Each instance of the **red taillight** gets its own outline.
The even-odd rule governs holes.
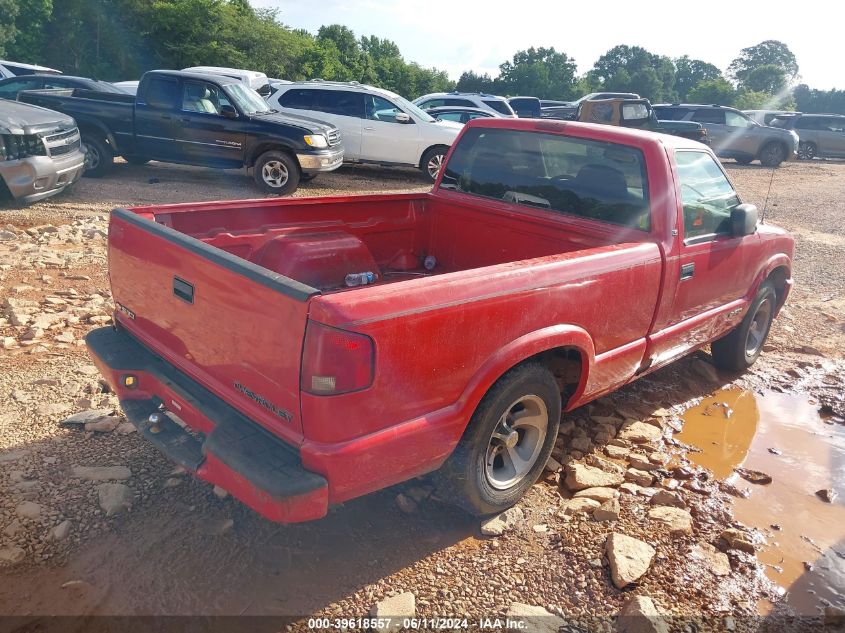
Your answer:
[[[372,383],[374,371],[374,347],[372,339],[367,336],[327,326],[314,322],[309,322],[306,329],[301,374],[301,390],[317,395],[334,395],[365,389]]]

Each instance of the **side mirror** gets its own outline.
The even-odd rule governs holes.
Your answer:
[[[746,203],[736,206],[731,212],[732,236],[739,237],[755,234],[756,230],[758,218],[758,210],[756,205]]]
[[[226,118],[233,119],[238,118],[238,114],[234,107],[230,105],[222,105],[220,108],[220,114]]]
[[[411,117],[407,113],[403,112],[397,112],[394,116],[394,120],[398,123],[411,123]]]

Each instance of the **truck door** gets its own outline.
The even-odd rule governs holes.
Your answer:
[[[224,107],[235,108],[228,96],[219,86],[199,80],[185,80],[182,84],[182,94],[178,117],[179,124],[176,128],[175,146],[181,155],[188,158],[194,163],[222,167],[239,167],[243,161],[243,134],[233,129],[237,126],[233,121],[222,114]]]
[[[667,259],[667,266],[677,267],[666,276],[677,279],[672,307],[668,319],[654,335],[649,355],[654,365],[662,365],[728,329],[740,320],[741,301],[747,294],[757,270],[749,264],[756,261],[759,239],[758,235],[734,237],[731,228],[731,210],[741,202],[718,162],[707,151],[677,150],[675,156],[683,209],[680,231],[682,236],[678,257]]]
[[[165,75],[152,75],[142,81],[137,95],[135,109],[135,141],[138,155],[154,159],[169,160],[179,155],[174,145],[177,110],[179,99],[179,81],[177,77]]]

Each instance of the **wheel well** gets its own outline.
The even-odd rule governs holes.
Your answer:
[[[787,284],[788,274],[786,266],[781,266],[772,271],[768,276],[766,280],[771,282],[774,287],[777,297],[779,306],[784,303]]]
[[[0,174],[0,202],[8,202],[14,199],[12,195],[5,182],[4,178]]]
[[[559,384],[562,396],[564,409],[578,389],[582,379],[583,363],[583,356],[581,350],[575,347],[558,347],[544,351],[526,359],[522,362],[533,362],[541,364],[550,370]]]
[[[258,146],[252,150],[249,156],[248,161],[245,166],[252,167],[260,156],[267,151],[278,151],[284,153],[293,158],[294,162],[299,166],[299,162],[296,158],[292,151],[288,148],[275,143],[265,143]]]
[[[442,144],[435,144],[430,146],[423,151],[420,157],[419,166],[420,170],[424,168],[424,159],[427,153],[431,150],[437,148],[443,148],[447,153],[449,150],[449,146]]]

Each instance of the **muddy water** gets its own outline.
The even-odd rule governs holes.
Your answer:
[[[710,470],[716,475],[750,491],[750,496],[734,501],[734,512],[737,519],[764,532],[768,541],[757,555],[766,566],[767,575],[786,590],[786,602],[801,614],[816,615],[826,602],[845,608],[845,426],[821,419],[816,406],[805,398],[771,392],[760,395],[734,388],[718,391],[684,414],[684,428],[678,439],[701,450],[687,454],[690,460]],[[748,483],[733,471],[738,466],[769,474],[773,481],[766,485]],[[821,489],[833,489],[838,495],[832,503],[825,503],[814,494]]]

